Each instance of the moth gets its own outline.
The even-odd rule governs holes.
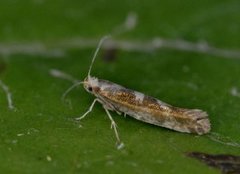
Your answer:
[[[82,81],[77,82],[72,86],[64,93],[63,97],[74,88],[82,83],[86,91],[92,94],[96,97],[92,103],[87,111],[80,117],[75,119],[81,120],[87,116],[92,110],[97,101],[103,106],[103,107],[111,122],[111,126],[114,130],[117,142],[121,147],[123,145],[120,140],[119,135],[117,130],[117,126],[111,115],[109,111],[114,111],[120,114],[128,115],[138,120],[151,124],[174,130],[180,132],[190,133],[194,133],[200,135],[208,133],[210,130],[210,122],[208,118],[208,114],[202,110],[196,109],[188,109],[176,107],[170,105],[157,99],[139,92],[132,90],[112,82],[95,77],[91,76],[91,70],[96,58],[100,48],[107,36],[104,36],[100,41],[92,59],[88,72],[87,77]],[[56,70],[51,73],[55,76],[63,76],[63,74]]]

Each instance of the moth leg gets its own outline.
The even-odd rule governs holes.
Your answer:
[[[104,109],[111,110],[109,111],[114,111],[118,114],[120,115],[123,113],[121,112],[116,108],[112,105],[107,102],[106,103],[103,99],[102,101],[104,101],[102,103],[104,107]]]
[[[117,141],[118,147],[116,148],[120,149],[124,147],[124,145],[121,141],[119,137],[119,135],[117,129],[117,124],[116,124],[108,110],[105,108],[104,108],[111,122],[111,129],[114,129],[115,134]]]
[[[89,114],[91,112],[94,106],[97,101],[101,103],[101,101],[97,98],[95,99],[94,100],[89,108],[81,117],[75,118],[76,120],[80,120],[86,117],[88,113]]]

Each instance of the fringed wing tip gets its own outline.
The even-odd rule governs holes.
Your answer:
[[[186,114],[191,117],[192,117],[195,123],[195,125],[193,125],[195,132],[200,135],[209,133],[211,129],[211,127],[210,120],[209,120],[207,112],[197,109],[194,109],[186,111]]]

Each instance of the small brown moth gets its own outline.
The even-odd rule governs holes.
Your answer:
[[[103,42],[107,37],[106,35],[105,37],[101,39],[95,52],[89,69],[88,74],[84,81],[76,83],[72,86],[64,93],[63,97],[65,97],[67,93],[80,84],[84,84],[83,85],[87,92],[93,94],[96,98],[92,103],[88,110],[80,117],[75,119],[79,120],[83,119],[85,116],[91,112],[96,102],[101,103],[111,121],[111,126],[114,130],[118,144],[122,147],[123,145],[120,140],[118,133],[116,124],[111,115],[109,111],[115,111],[120,114],[128,115],[138,120],[155,125],[171,129],[180,132],[193,133],[201,135],[210,132],[210,122],[208,118],[208,114],[202,110],[196,109],[187,109],[175,107],[165,103],[153,97],[147,96],[142,93],[131,90],[119,85],[109,81],[96,78],[91,76],[91,72],[93,64],[95,60],[99,50]]]

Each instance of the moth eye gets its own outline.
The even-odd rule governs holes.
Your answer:
[[[91,93],[93,89],[92,88],[92,87],[88,87],[88,89]]]

